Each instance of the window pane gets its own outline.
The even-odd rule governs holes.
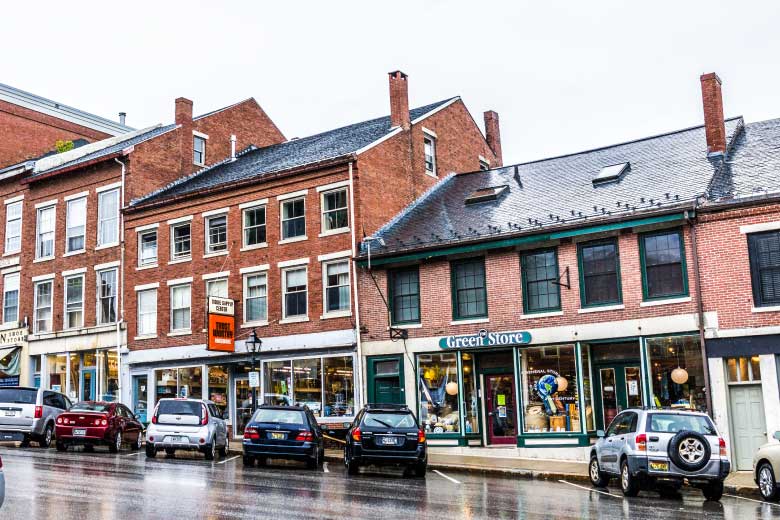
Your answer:
[[[457,387],[458,383],[457,352],[437,354],[422,354],[417,357],[419,380],[419,419],[426,432],[433,433],[460,433],[459,413],[459,401]]]
[[[461,354],[462,360],[464,402],[465,408],[464,412],[465,418],[465,432],[466,434],[479,432],[479,403],[476,382],[477,377],[475,372],[474,357],[470,352],[464,352]]]
[[[56,206],[38,209],[36,255],[37,258],[46,258],[54,255],[54,239]]]
[[[265,389],[263,402],[267,405],[288,405],[292,404],[292,395],[291,360],[284,360],[280,361],[264,362],[264,383]]]
[[[353,356],[344,356],[342,357],[323,357],[324,375],[324,392],[325,398],[323,417],[346,416],[354,416],[354,389]]]
[[[523,349],[521,353],[522,379],[522,401],[525,405],[524,416],[524,428],[527,433],[554,432],[581,432],[579,413],[577,366],[574,345],[561,345],[558,346],[535,347]]]
[[[555,251],[544,251],[535,253],[527,253],[522,256],[522,266],[525,284],[524,291],[524,301],[527,313],[560,309],[560,288],[557,284],[558,278],[558,269]]]
[[[321,362],[321,358],[313,358],[309,359],[297,359],[293,360],[294,385],[293,389],[295,405],[301,406],[306,405],[315,415],[320,416],[322,411],[322,395]]]
[[[119,200],[119,190],[109,190],[111,191],[100,192],[98,200],[98,245],[118,243]]]
[[[98,288],[99,302],[98,324],[112,323],[116,321],[116,294],[117,288],[116,284],[117,270],[109,270],[99,272],[99,286]]]
[[[139,265],[148,265],[157,263],[157,232],[155,231],[141,233],[139,237]]]
[[[757,305],[780,305],[780,232],[770,232],[749,236],[752,275],[755,300]]]
[[[324,219],[323,224],[325,230],[330,230],[348,228],[347,191],[346,189],[323,193],[323,215]]]
[[[217,297],[228,298],[228,279],[218,279],[216,280],[211,280],[207,281],[206,290],[208,296],[213,296]]]
[[[298,316],[302,316],[307,314],[307,269],[297,269],[284,271],[285,279],[285,317]]]
[[[305,203],[303,198],[283,202],[282,207],[282,238],[286,239],[305,235]]]
[[[6,205],[6,224],[5,247],[5,252],[12,252],[20,250],[21,246],[21,232],[22,210],[22,201]]]
[[[84,278],[81,276],[66,279],[66,309],[65,328],[79,327],[83,326],[83,288]]]
[[[207,220],[208,230],[208,252],[214,252],[226,250],[227,244],[227,216],[211,217]]]
[[[481,259],[473,261],[454,263],[452,265],[454,280],[454,290],[455,316],[459,318],[479,317],[487,315],[484,263]]]
[[[349,265],[347,261],[335,263],[325,264],[326,276],[326,312],[344,311],[349,310],[350,306],[349,289]]]
[[[391,273],[392,285],[392,319],[393,323],[415,323],[420,321],[419,297],[419,286],[418,269],[399,271]]]
[[[172,226],[172,234],[173,238],[172,249],[172,255],[174,259],[186,257],[190,256],[191,247],[190,236],[190,225],[188,222],[187,224],[183,224]]]
[[[3,306],[3,322],[6,323],[18,321],[19,291],[19,283],[20,279],[19,274],[10,274],[3,277],[3,289],[4,293]]]
[[[38,282],[35,287],[35,332],[48,332],[52,330],[52,282]]]
[[[245,321],[250,322],[263,320],[267,319],[267,295],[266,274],[259,274],[257,275],[247,275],[245,281]]]
[[[581,252],[584,301],[585,305],[594,305],[610,303],[616,303],[620,301],[620,291],[618,279],[617,247],[615,243],[606,243],[586,246],[582,246]]]
[[[157,334],[157,292],[155,288],[149,290],[139,291],[137,294],[138,316],[138,336]]]
[[[655,406],[672,406],[696,409],[706,411],[706,402],[700,345],[698,336],[675,336],[663,338],[648,338],[647,343],[649,356],[653,396],[653,402]],[[677,383],[672,380],[672,372],[678,368],[684,369],[687,377],[683,383]]]
[[[643,237],[644,251],[645,275],[647,287],[647,296],[651,298],[683,294],[684,290],[680,236],[678,232],[667,233],[667,234],[647,236]]]
[[[171,291],[172,309],[172,321],[171,326],[172,330],[185,330],[190,329],[191,319],[190,307],[191,305],[191,287],[188,285],[174,286]]]
[[[259,207],[246,209],[243,213],[244,217],[244,245],[247,246],[260,244],[266,242],[265,209],[264,205]]]
[[[66,248],[67,252],[82,250],[85,246],[84,240],[85,236],[86,216],[86,198],[80,198],[68,201],[67,207],[66,226]]]

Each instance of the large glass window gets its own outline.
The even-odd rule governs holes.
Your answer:
[[[524,432],[529,433],[552,432],[581,432],[578,389],[576,351],[574,345],[556,345],[550,346],[525,348],[520,352],[523,400],[525,405],[524,416]]]
[[[102,368],[99,369],[101,386],[99,387],[103,390],[102,400],[109,401],[115,401],[119,399],[119,378],[118,357],[115,349],[103,351],[98,351],[98,362]]]
[[[419,272],[417,267],[413,267],[390,272],[391,316],[391,324],[399,324],[420,323],[420,299]]]
[[[698,335],[658,338],[651,338],[646,341],[651,376],[653,399],[652,404],[657,407],[668,407],[706,410],[706,397],[703,368],[700,345]]]
[[[521,257],[523,302],[525,313],[547,312],[560,310],[560,286],[557,281],[559,277],[557,259],[557,253],[555,249],[523,253]]]
[[[50,355],[46,356],[47,360],[48,382],[48,388],[54,391],[65,393],[66,389],[67,373],[67,358],[65,354],[59,355]]]
[[[644,294],[645,299],[672,297],[687,294],[687,277],[685,272],[684,255],[682,236],[680,231],[667,231],[659,233],[640,235],[643,272]]]
[[[340,260],[342,261],[331,262],[323,264],[325,273],[325,313],[346,312],[350,311],[349,270],[349,260]]]
[[[19,293],[20,277],[19,273],[5,274],[3,280],[3,323],[17,322],[19,319]]]
[[[227,411],[229,404],[229,400],[228,383],[229,377],[227,368],[223,366],[208,366],[208,381],[209,399],[215,403],[225,419],[227,419]]]
[[[84,327],[84,275],[78,275],[69,277],[65,279],[65,298],[66,302],[64,326],[65,329]]]
[[[284,288],[284,306],[283,318],[307,316],[307,269],[306,267],[283,270]]]
[[[67,201],[66,230],[66,252],[71,252],[80,251],[85,249],[86,209],[87,200],[85,196]]]
[[[281,221],[282,229],[282,240],[298,237],[306,236],[305,215],[305,198],[301,197],[296,199],[286,200],[282,202],[282,217]]]
[[[248,274],[244,276],[244,322],[249,323],[267,320],[267,273],[258,273],[256,274]]]
[[[590,373],[590,346],[586,344],[582,344],[581,348],[582,364],[583,394],[583,399],[585,406],[585,423],[587,431],[594,431],[595,429],[593,406],[593,394]]]
[[[21,235],[22,213],[22,200],[17,202],[6,204],[5,248],[5,253],[12,253],[20,251],[21,247]]]
[[[472,353],[464,351],[461,355],[462,372],[464,397],[463,402],[465,407],[464,412],[464,426],[466,434],[475,433],[479,432],[479,402],[476,381],[477,377],[475,371],[474,357]]]
[[[212,253],[224,251],[227,249],[227,216],[224,215],[217,216],[206,218],[207,239],[206,250],[207,253]]]
[[[106,191],[100,192],[98,198],[98,246],[118,244],[119,240],[119,188]]]
[[[488,316],[484,258],[453,262],[451,266],[453,310],[453,319],[468,319]]]
[[[145,289],[137,292],[138,327],[137,336],[154,336],[157,332],[157,289]]]
[[[191,284],[171,286],[171,331],[181,331],[190,330],[191,324]]]
[[[117,318],[117,269],[111,269],[98,272],[98,324],[104,324],[115,323]]]
[[[460,433],[457,353],[453,352],[445,353],[421,354],[417,357],[419,381],[419,419],[426,432],[435,433]]]
[[[263,401],[265,405],[292,405],[292,372],[290,360],[283,360],[279,361],[270,361],[264,363],[264,381],[265,391]]]
[[[51,332],[53,327],[52,318],[52,292],[53,282],[49,280],[35,283],[34,320],[34,333]]]
[[[761,382],[760,365],[760,358],[757,354],[751,357],[727,358],[727,367],[728,383]]]
[[[748,241],[754,303],[756,307],[780,305],[780,231],[772,231],[768,232],[748,235]]]
[[[37,211],[36,255],[36,259],[50,258],[54,256],[54,245],[56,206],[51,206],[40,208]]]
[[[622,298],[620,284],[618,253],[617,243],[612,241],[582,244],[579,249],[581,276],[581,298],[583,306],[593,306],[620,303]]]
[[[177,260],[191,257],[191,225],[189,221],[185,223],[171,225],[171,260]]]
[[[147,231],[141,232],[138,235],[138,251],[139,255],[138,262],[139,266],[144,266],[157,264],[158,253],[157,242],[157,230],[151,230]]]
[[[155,370],[155,383],[156,399],[166,398],[185,397],[197,399],[202,399],[203,382],[201,365],[193,367],[187,367],[168,369]]]
[[[354,384],[353,359],[350,355],[342,357],[323,357],[323,365],[324,383],[323,387],[324,401],[324,417],[345,416],[354,416]]]
[[[335,190],[322,193],[322,226],[323,232],[329,232],[337,230],[348,229],[349,225],[348,220],[347,191],[346,187]]]
[[[244,247],[248,247],[255,246],[266,243],[266,207],[263,205],[249,208],[243,210],[243,221]]]
[[[322,407],[322,389],[321,358],[311,358],[309,359],[293,359],[293,388],[294,404],[299,406],[306,405],[317,416],[321,415]]]

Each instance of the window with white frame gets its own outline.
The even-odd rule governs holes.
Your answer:
[[[432,175],[436,175],[436,138],[428,134],[424,134],[424,148],[425,168],[426,172]]]
[[[87,200],[85,196],[67,201],[66,214],[66,253],[81,251],[85,249],[86,210]]]
[[[322,228],[323,232],[330,232],[338,230],[344,230],[349,228],[348,218],[347,187],[325,192],[322,193]]]
[[[215,279],[211,279],[206,281],[206,297],[211,296],[224,298],[228,298],[228,278],[217,278]]]
[[[12,273],[3,276],[3,323],[10,323],[19,321],[19,297],[20,273]]]
[[[171,332],[182,331],[188,331],[191,327],[191,284],[184,284],[171,286]]]
[[[293,199],[282,201],[282,220],[281,218],[282,231],[281,235],[283,240],[306,236],[305,215],[305,198],[301,197]]]
[[[50,332],[52,329],[52,296],[53,280],[35,282],[34,293],[34,333]]]
[[[206,147],[206,138],[199,136],[193,136],[193,160],[194,164],[199,165],[205,165]]]
[[[345,259],[331,262],[327,262],[323,264],[324,276],[325,310],[325,314],[347,312],[350,310],[349,271],[349,261]]]
[[[249,323],[263,321],[267,320],[267,273],[253,273],[244,275],[244,322]]]
[[[490,165],[488,161],[480,157],[479,162],[479,169],[482,171],[486,171],[490,169]]]
[[[307,317],[307,267],[298,267],[288,269],[282,271],[283,277],[283,318]]]
[[[100,192],[98,196],[98,236],[97,245],[102,246],[118,244],[119,240],[119,189],[112,189],[106,191]]]
[[[206,218],[206,253],[212,253],[219,252],[227,250],[227,216],[225,214]]]
[[[52,258],[54,255],[54,242],[55,228],[56,206],[53,205],[48,207],[38,208],[37,213],[36,251],[36,259]]]
[[[22,201],[18,201],[6,205],[5,248],[5,253],[12,253],[20,251],[21,247],[21,235],[22,213]]]
[[[84,275],[81,274],[65,278],[65,310],[64,329],[84,327]]]
[[[138,320],[138,325],[137,336],[154,336],[157,332],[157,289],[145,289],[136,292]]]
[[[191,226],[190,222],[171,225],[171,260],[177,260],[191,257]]]
[[[139,266],[157,265],[158,258],[157,235],[157,229],[138,232],[138,252],[139,256],[138,261]]]
[[[107,269],[109,270],[99,271],[97,277],[98,285],[97,289],[98,293],[98,325],[105,324],[115,323],[117,318],[117,269]]]
[[[243,209],[243,223],[244,247],[255,246],[266,242],[266,206],[262,205],[249,208]]]

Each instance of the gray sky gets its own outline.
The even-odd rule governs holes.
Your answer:
[[[0,35],[0,81],[112,119],[121,110],[128,112],[128,123],[136,128],[173,120],[173,99],[181,95],[194,100],[196,115],[253,95],[288,137],[299,137],[389,113],[387,71],[401,69],[410,75],[410,101],[413,107],[460,94],[481,126],[483,110],[494,109],[500,113],[505,163],[517,162],[573,152],[702,123],[699,74],[716,70],[723,80],[726,116],[743,115],[751,122],[779,116],[780,2],[689,1],[617,2],[483,2],[408,1],[376,2],[301,1],[289,2],[180,2],[159,1],[109,2],[4,2]]]

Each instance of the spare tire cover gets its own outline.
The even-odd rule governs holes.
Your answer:
[[[668,454],[670,459],[680,468],[686,471],[696,471],[701,469],[707,465],[710,460],[711,450],[709,442],[703,435],[696,432],[683,430],[677,433],[670,441],[668,445]]]

